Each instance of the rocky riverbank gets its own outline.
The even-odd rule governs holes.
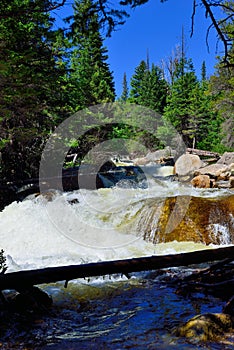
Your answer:
[[[154,164],[159,164],[167,166],[173,166],[172,172],[180,182],[190,182],[194,187],[205,188],[234,188],[234,152],[225,152],[221,157],[216,153],[205,151],[187,149],[187,152],[176,159],[176,152],[168,148],[167,147],[166,149],[148,153],[145,157],[133,159],[133,164],[140,166],[151,166]],[[213,155],[213,158],[209,157]]]

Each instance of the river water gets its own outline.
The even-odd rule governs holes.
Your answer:
[[[177,274],[188,273],[192,268],[175,268],[157,272],[132,273],[129,277],[118,275],[86,279],[80,279],[69,282],[68,287],[64,289],[64,282],[42,286],[53,298],[53,307],[45,313],[25,315],[13,314],[2,319],[0,330],[0,347],[4,349],[154,349],[233,349],[232,343],[222,343],[196,344],[173,335],[173,329],[198,313],[211,312],[222,312],[223,301],[214,297],[197,294],[187,298],[177,294],[175,288],[169,286],[167,282]],[[147,200],[161,200],[174,196],[216,198],[228,196],[234,192],[226,190],[208,189],[210,190],[196,189],[170,181],[156,181],[147,188],[138,189],[130,188],[123,183],[114,188],[91,191],[83,190],[64,193],[52,193],[48,196],[31,196],[22,202],[9,204],[0,214],[0,224],[1,246],[7,256],[8,272],[20,270],[120,259],[145,256],[169,254],[212,248],[215,244],[206,245],[189,241],[179,242],[175,240],[171,242],[154,244],[143,239],[143,233],[139,232],[139,215],[143,215],[142,207]],[[230,232],[222,228],[223,239],[220,245],[230,245]],[[159,219],[157,215],[151,219],[156,230]],[[148,222],[149,218],[140,217],[141,227],[144,227],[144,219]],[[125,227],[126,220],[132,224]]]

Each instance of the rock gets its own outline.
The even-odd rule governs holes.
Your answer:
[[[234,189],[234,176],[231,176],[229,180],[229,187],[233,189]]]
[[[225,152],[222,156],[217,162],[218,164],[222,164],[229,165],[232,163],[234,163],[234,152]]]
[[[233,176],[234,176],[234,163],[231,163],[229,166],[230,175]]]
[[[150,162],[158,162],[162,159],[170,158],[175,155],[175,151],[174,151],[168,146],[164,148],[166,149],[158,150],[154,151],[156,152],[149,152],[146,156],[145,158]]]
[[[214,186],[215,188],[224,189],[228,189],[230,188],[230,184],[229,181],[219,181],[221,180],[215,182],[215,186]]]
[[[208,188],[212,187],[212,184],[209,176],[207,175],[199,175],[195,177],[194,177],[191,182],[191,183],[194,187],[203,188]]]
[[[178,158],[175,164],[175,171],[174,171],[178,176],[193,175],[194,175],[195,171],[203,166],[203,162],[201,160],[199,156],[191,154],[184,154]]]
[[[208,175],[213,178],[218,179],[218,178],[223,176],[220,174],[223,174],[228,171],[228,166],[224,164],[218,163],[210,165],[209,165],[205,167],[201,168],[195,172],[195,175]],[[220,178],[220,179],[221,181],[222,179]]]
[[[37,287],[34,286],[30,288],[25,290],[24,290],[19,293],[20,292],[12,291],[7,297],[7,301],[8,301],[11,308],[16,311],[21,312],[32,312],[44,310],[44,311],[48,309],[52,304],[52,299],[46,292],[41,289]]]
[[[61,191],[51,190],[49,191],[44,192],[40,193],[37,193],[35,196],[38,198],[46,200],[48,202],[49,202],[53,201],[60,192]]]
[[[143,157],[141,158],[137,158],[133,160],[133,164],[136,166],[139,166],[149,164],[150,162],[147,158]]]
[[[196,343],[200,341],[204,341],[204,342],[217,340],[221,337],[224,336],[225,332],[231,332],[233,325],[232,318],[230,315],[222,313],[213,314],[212,312],[207,314],[197,315],[175,330],[175,335],[189,338]]]
[[[145,240],[155,244],[175,241],[182,242],[187,242],[202,243],[207,245],[212,244],[234,244],[234,195],[224,197],[210,198],[182,196],[165,198],[147,198],[142,204],[141,208],[131,207],[134,213],[137,211],[137,215],[125,217],[117,228],[126,232],[136,232],[137,235],[142,236]]]

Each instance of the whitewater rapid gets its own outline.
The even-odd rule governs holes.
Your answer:
[[[49,201],[45,196],[31,196],[22,202],[14,202],[5,208],[0,214],[0,248],[4,250],[9,268],[7,272],[23,269],[29,269],[82,263],[163,254],[169,254],[208,248],[204,244],[189,242],[179,242],[161,243],[156,245],[150,242],[146,242],[134,229],[130,232],[120,229],[122,223],[127,219],[136,216],[144,200],[151,198],[164,198],[172,196],[183,195],[210,197],[224,196],[230,194],[228,191],[212,190],[199,190],[173,182],[155,183],[147,189],[135,189],[118,187],[109,189],[101,189],[93,191],[81,190],[61,193],[57,192],[52,194]]]

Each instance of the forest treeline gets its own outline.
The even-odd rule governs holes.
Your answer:
[[[65,1],[33,0],[2,0],[0,4],[0,151],[1,158],[0,169],[0,179],[8,181],[20,180],[38,176],[41,154],[48,138],[59,124],[74,113],[87,107],[102,103],[114,102],[116,99],[113,75],[108,64],[108,52],[104,45],[104,37],[102,33],[102,25],[96,3],[91,0],[74,0],[73,14],[59,28],[56,19],[56,7],[65,5]],[[233,45],[228,49],[229,67],[219,57],[214,76],[206,77],[205,61],[201,68],[201,77],[196,76],[191,59],[187,57],[182,44],[171,57],[163,60],[163,65],[150,64],[148,59],[139,63],[128,87],[126,74],[123,79],[123,91],[119,101],[138,104],[149,108],[161,114],[163,119],[168,122],[168,127],[160,126],[157,131],[163,135],[171,135],[170,125],[173,125],[182,136],[187,146],[210,150],[222,153],[226,150],[233,150],[234,146],[233,88],[234,84],[234,70]],[[136,131],[121,124],[108,132],[110,137],[129,137]],[[222,33],[227,37],[233,39],[233,22],[229,20],[221,21]],[[234,8],[234,1],[227,1],[229,5],[223,8],[224,18],[232,19],[230,13]],[[101,138],[101,132],[96,131],[95,138]],[[158,147],[163,145],[154,144],[152,140],[152,146]],[[79,146],[79,141],[75,141],[75,147]],[[116,14],[112,12],[113,19]]]

